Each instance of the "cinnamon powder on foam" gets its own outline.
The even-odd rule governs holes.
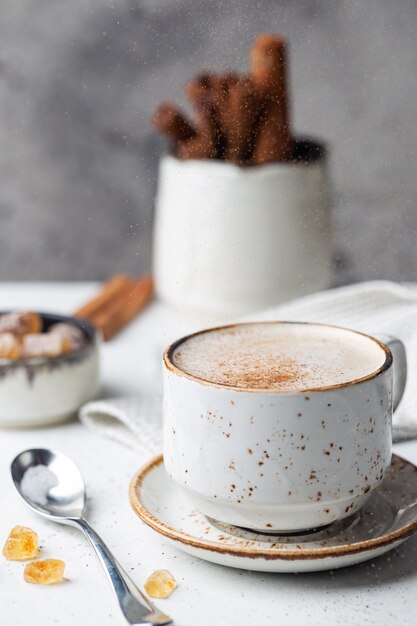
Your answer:
[[[207,382],[246,389],[268,389],[287,392],[316,388],[341,383],[367,375],[381,365],[385,357],[381,349],[370,344],[368,340],[330,330],[294,326],[283,332],[279,325],[259,325],[255,324],[209,331],[191,337],[179,344],[172,354],[174,364],[185,373]]]

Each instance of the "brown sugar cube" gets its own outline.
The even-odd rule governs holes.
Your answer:
[[[187,141],[196,135],[196,131],[191,124],[179,110],[172,103],[162,103],[157,109],[152,118],[152,124],[156,130],[165,135],[176,145],[179,141]]]
[[[38,553],[38,537],[36,532],[29,528],[17,525],[10,532],[3,549],[3,556],[8,560],[19,561],[32,559],[36,557]]]
[[[168,570],[163,570],[161,569],[154,572],[149,576],[144,585],[145,591],[150,597],[164,599],[170,596],[173,591],[177,588],[177,583],[174,577]]]
[[[271,34],[264,34],[257,39],[251,50],[251,74],[253,82],[259,101],[259,105],[261,113],[259,127],[255,140],[253,162],[257,164],[286,160],[291,157],[292,147],[290,128],[287,85],[286,66],[287,49],[285,37]]]
[[[21,345],[18,338],[13,334],[9,332],[4,333],[0,333],[0,358],[17,359],[21,357],[22,352]]]
[[[9,332],[19,337],[29,333],[40,333],[42,329],[42,321],[40,317],[37,313],[29,312],[15,312],[6,314],[0,316],[0,332]]]
[[[22,345],[23,352],[22,354],[24,358],[37,357],[44,357],[55,356],[72,351],[72,345],[69,339],[57,333],[46,333],[42,334],[31,334],[23,336]]]
[[[82,346],[85,342],[85,338],[84,334],[81,329],[77,326],[73,324],[67,323],[56,323],[49,327],[48,332],[50,334],[57,334],[63,338],[67,339],[70,343],[72,349],[76,349]]]
[[[27,564],[24,569],[24,580],[29,583],[47,585],[55,584],[63,581],[63,579],[65,568],[65,564],[62,560],[56,559],[46,559],[42,560],[38,560]]]

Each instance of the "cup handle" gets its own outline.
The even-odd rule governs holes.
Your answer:
[[[378,339],[388,347],[392,353],[393,357],[393,411],[396,410],[403,396],[406,384],[407,374],[407,362],[405,346],[399,339],[390,335],[379,335]]]

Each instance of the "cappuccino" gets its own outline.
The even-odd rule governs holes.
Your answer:
[[[176,344],[170,356],[173,365],[187,375],[212,384],[249,390],[269,390],[279,392],[295,392],[325,388],[355,381],[372,375],[385,363],[387,355],[383,347],[376,341],[362,334],[335,327],[312,324],[271,322],[242,324],[205,331],[188,337]]]

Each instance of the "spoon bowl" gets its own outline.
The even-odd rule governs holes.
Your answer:
[[[82,519],[86,504],[86,489],[82,475],[77,466],[66,455],[46,449],[31,449],[20,453],[13,461],[11,465],[11,472],[13,481],[18,492],[28,505],[37,512],[48,518],[66,524],[68,519]]]

